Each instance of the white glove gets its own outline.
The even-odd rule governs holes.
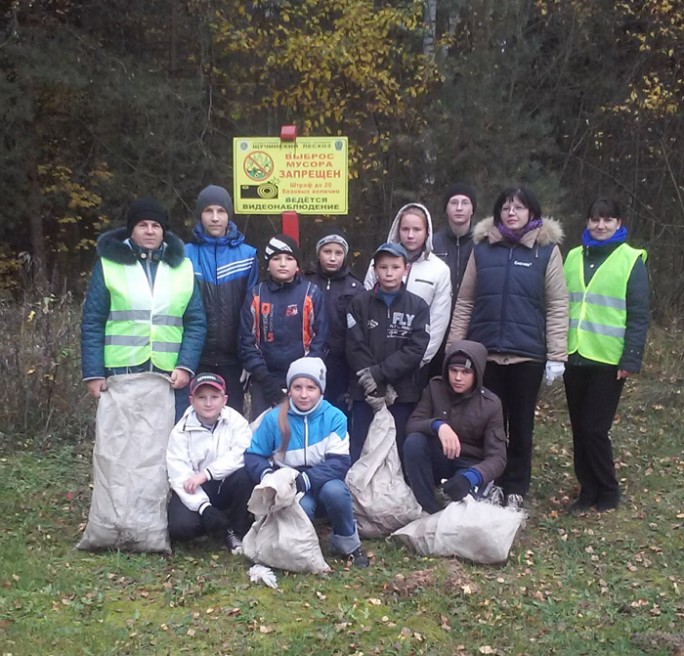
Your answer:
[[[271,588],[276,589],[278,588],[277,579],[273,571],[268,567],[258,564],[254,564],[249,570],[250,581],[256,583],[261,582]]]
[[[549,386],[558,378],[562,377],[565,369],[565,363],[560,361],[547,361],[545,367],[545,375],[546,385]]]
[[[385,397],[379,397],[371,395],[365,396],[365,401],[373,410],[374,414],[380,412],[386,405]]]
[[[394,388],[390,383],[386,387],[386,391],[384,399],[387,407],[391,406],[396,400],[398,397],[398,395]]]

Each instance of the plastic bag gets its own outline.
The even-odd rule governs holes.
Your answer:
[[[175,414],[174,395],[166,376],[148,372],[113,376],[107,379],[107,390],[101,394],[96,417],[96,437],[93,455],[93,492],[87,525],[77,548],[85,550],[114,549],[142,552],[171,552],[167,526],[167,505],[169,488],[166,467],[166,450]]]
[[[411,489],[404,481],[395,438],[396,434],[394,418],[386,407],[376,413],[371,423],[361,456],[348,472],[345,481],[351,493],[354,515],[357,522],[359,534],[363,537],[369,538],[386,536],[421,516],[422,510]]]
[[[499,507],[483,501],[477,501],[468,495],[463,501],[450,503],[445,509],[437,513],[421,518],[394,532],[392,536],[421,555],[456,556],[482,564],[493,564],[504,563],[507,559],[515,537],[526,518],[524,511]]]
[[[265,476],[259,485],[255,487],[247,507],[255,515],[256,520],[243,540],[243,552],[251,561],[274,568],[296,572],[321,573],[331,570],[323,557],[315,528],[299,502],[295,481],[299,472],[291,468],[282,468]]]

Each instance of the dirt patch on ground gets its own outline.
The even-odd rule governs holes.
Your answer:
[[[684,656],[684,633],[649,632],[651,633],[631,634],[632,641],[647,653],[651,651],[661,651],[668,648],[670,656]]]
[[[384,585],[384,593],[391,595],[401,597],[411,596],[417,591],[429,589],[438,589],[445,594],[471,594],[476,591],[477,587],[463,570],[460,562],[454,559],[445,560],[442,566],[416,571],[406,574],[398,574],[391,580]]]

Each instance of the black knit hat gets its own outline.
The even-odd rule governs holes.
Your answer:
[[[152,198],[141,198],[132,202],[127,213],[127,228],[129,236],[131,235],[133,230],[138,223],[145,220],[150,220],[155,221],[160,224],[165,233],[169,228],[169,215],[159,202]]]
[[[452,185],[445,192],[443,200],[443,205],[445,209],[451,198],[457,195],[463,195],[469,198],[473,207],[473,214],[476,210],[477,204],[477,199],[475,190],[473,186],[467,183],[460,182]]]
[[[298,244],[292,237],[282,234],[278,234],[270,239],[265,248],[264,256],[267,262],[273,257],[280,254],[288,254],[296,259],[298,266],[301,262],[301,252]]]
[[[229,193],[225,188],[215,185],[209,185],[201,191],[197,199],[195,209],[195,217],[200,221],[202,212],[210,205],[217,205],[224,208],[228,213],[229,219],[233,219],[233,204],[232,199]]]

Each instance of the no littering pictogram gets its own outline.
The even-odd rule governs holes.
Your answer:
[[[261,151],[253,151],[245,158],[243,167],[246,175],[252,180],[262,182],[268,179],[272,174],[274,170],[274,162],[272,158],[268,153]]]

